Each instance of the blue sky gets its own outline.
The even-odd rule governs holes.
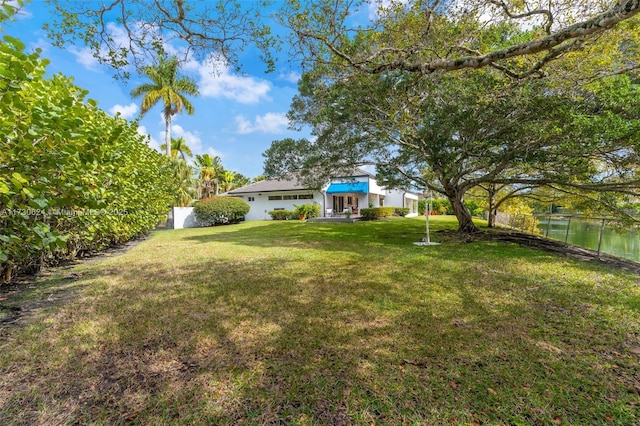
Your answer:
[[[252,178],[262,173],[263,167],[262,153],[269,147],[272,141],[289,137],[295,138],[308,137],[310,133],[289,131],[286,116],[292,98],[297,92],[297,81],[300,75],[300,69],[285,59],[280,60],[274,73],[264,74],[265,67],[258,58],[247,54],[241,58],[242,69],[239,74],[224,66],[220,66],[217,73],[212,73],[211,68],[201,62],[191,61],[184,66],[183,74],[193,77],[198,83],[200,96],[192,99],[195,109],[193,117],[183,114],[173,117],[172,137],[184,137],[195,154],[207,153],[221,156],[224,167]],[[18,21],[5,25],[4,33],[21,39],[30,49],[41,48],[43,57],[50,60],[49,74],[60,73],[73,78],[76,85],[89,91],[89,97],[98,101],[98,106],[112,115],[119,111],[125,118],[134,119],[139,113],[139,100],[129,96],[131,89],[146,81],[133,72],[130,82],[124,83],[113,78],[114,71],[98,64],[89,51],[80,46],[71,46],[63,50],[52,46],[41,26],[49,17],[47,4],[40,0],[33,0],[27,7]],[[151,146],[158,148],[164,141],[164,124],[159,105],[141,118],[139,131],[151,137]]]

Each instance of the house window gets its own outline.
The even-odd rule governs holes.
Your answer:
[[[255,197],[251,196],[249,196],[248,199],[249,202],[254,201],[255,201]]]
[[[298,199],[313,199],[313,195],[311,194],[300,194],[302,195],[298,195]]]
[[[298,195],[283,195],[282,199],[285,200],[294,200],[298,199]]]
[[[275,200],[281,200],[283,199],[282,195],[272,195],[268,197],[268,200],[272,201]]]

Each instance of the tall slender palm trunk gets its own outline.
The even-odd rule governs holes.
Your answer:
[[[172,156],[171,133],[170,135],[171,119],[171,115],[169,114],[170,115],[165,115],[165,136],[166,154],[168,158],[171,158]]]

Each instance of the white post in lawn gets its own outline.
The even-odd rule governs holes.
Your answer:
[[[431,201],[430,192],[426,187],[424,191],[424,196],[426,200],[426,204],[425,208],[426,208],[425,214],[426,218],[426,237],[422,241],[418,242],[414,242],[415,245],[424,246],[439,245],[440,243],[430,241],[429,222],[429,214],[431,210],[430,201]]]

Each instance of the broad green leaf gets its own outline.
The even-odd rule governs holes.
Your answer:
[[[28,180],[18,172],[14,172],[12,175],[13,180],[20,182],[21,184],[25,184],[28,183]]]

